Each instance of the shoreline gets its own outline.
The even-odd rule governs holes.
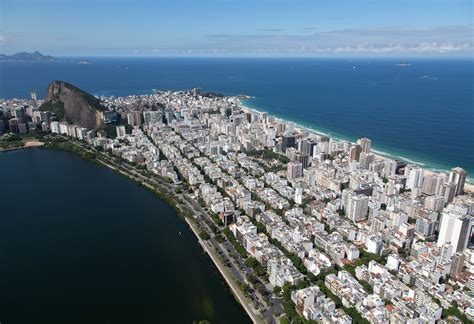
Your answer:
[[[95,158],[96,164],[101,165],[126,178],[144,187],[149,190],[174,209],[178,218],[184,219],[184,220],[194,234],[203,250],[209,257],[212,262],[218,270],[229,288],[231,290],[234,297],[242,307],[247,315],[254,324],[259,323],[259,320],[256,314],[252,311],[242,295],[242,293],[239,288],[232,279],[232,277],[225,271],[225,267],[209,248],[199,235],[199,231],[195,227],[192,222],[182,213],[181,206],[171,204],[157,193],[161,190],[161,189],[135,178],[130,174],[123,170],[118,168],[104,160]],[[78,155],[76,151],[66,149],[58,147],[50,147],[46,146],[44,148],[65,150],[66,151]],[[40,142],[43,145],[31,145],[26,147],[41,147],[46,143]]]
[[[0,153],[3,152],[7,152],[16,150],[21,149],[27,148],[40,147],[45,145],[45,143],[35,139],[28,139],[20,146],[16,146],[8,148],[0,148]]]
[[[209,257],[215,266],[218,270],[225,281],[227,285],[231,290],[234,296],[245,311],[254,324],[259,323],[257,316],[251,310],[248,305],[243,298],[242,294],[238,287],[236,287],[235,283],[226,271],[224,267],[220,261],[203,241],[199,235],[199,231],[195,228],[192,222],[186,217],[180,217],[178,210],[176,212],[179,218],[183,218],[188,225],[191,230],[194,234],[203,250]],[[100,164],[111,169],[116,172],[135,182],[138,181],[142,185],[148,189],[155,193],[157,189],[151,185],[142,181],[134,179],[126,172],[117,168],[102,160],[97,160]],[[181,210],[180,205],[177,209]],[[164,201],[160,196],[159,198]]]
[[[238,300],[253,323],[258,323],[257,317],[250,309],[248,305],[243,298],[241,292],[238,287],[236,287],[235,283],[229,275],[229,274],[225,272],[225,269],[218,258],[214,254],[200,237],[198,232],[195,228],[193,224],[186,217],[185,220],[188,225],[197,238],[198,242],[217,268],[221,275],[224,279],[231,290],[236,299]]]
[[[269,116],[273,116],[277,121],[284,123],[293,123],[295,127],[294,126],[296,133],[308,132],[316,135],[320,135],[329,137],[339,141],[347,141],[353,143],[351,140],[344,138],[333,136],[329,134],[317,129],[309,128],[294,121],[278,117],[266,111],[251,107],[247,106],[240,98],[233,96],[237,99],[238,105],[243,111],[253,113],[259,113],[266,112]],[[409,164],[414,164],[418,165],[425,171],[425,175],[430,175],[442,172],[449,172],[449,170],[433,169],[435,168],[426,167],[426,163],[422,162],[415,161],[408,158],[398,156],[397,158],[389,153],[380,151],[372,148],[372,152],[376,159],[389,159],[397,161],[401,161],[405,162]],[[466,181],[464,187],[465,193],[474,193],[474,180],[466,176]]]

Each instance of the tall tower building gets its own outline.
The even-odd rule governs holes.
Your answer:
[[[303,198],[303,188],[299,186],[297,188],[296,186],[294,200],[296,204],[302,204]]]
[[[124,138],[126,135],[126,129],[124,125],[119,125],[121,126],[116,126],[116,137],[120,139],[120,138]]]
[[[451,267],[450,274],[452,277],[457,275],[462,272],[464,265],[465,259],[465,255],[460,253],[456,253],[452,256],[451,261]]]
[[[281,150],[284,154],[285,153],[288,148],[292,148],[296,147],[296,137],[290,133],[286,133],[282,136],[281,141]]]
[[[371,140],[367,138],[362,138],[357,140],[357,145],[358,143],[361,147],[363,152],[367,154],[369,154],[371,150]]]
[[[369,197],[362,194],[360,194],[353,196],[349,197],[347,212],[347,216],[354,222],[361,220],[366,218],[368,213],[368,205]]]
[[[455,196],[457,196],[463,194],[464,190],[464,186],[467,174],[467,172],[463,169],[459,167],[457,167],[452,169],[449,175],[449,182],[456,184]]]
[[[441,222],[437,244],[438,248],[449,242],[454,248],[453,254],[457,252],[462,253],[468,245],[474,223],[474,217],[466,215],[460,215],[450,212],[444,212],[442,215]]]
[[[422,184],[422,192],[425,194],[429,195],[433,195],[437,192],[436,191],[438,180],[438,178],[434,175],[429,175],[425,177],[424,178]]]
[[[362,150],[361,146],[359,144],[355,144],[357,145],[352,146],[350,150],[350,161],[359,161]]]
[[[289,180],[293,180],[293,179],[302,177],[303,175],[303,166],[301,162],[292,161],[287,164],[287,177]]]
[[[30,94],[30,96],[33,102],[33,107],[36,108],[37,108],[37,95],[36,91],[31,91]]]
[[[417,166],[410,165],[405,168],[405,176],[407,176],[407,181],[406,186],[408,189],[412,189],[421,187],[423,181],[424,175],[424,170],[420,168]]]

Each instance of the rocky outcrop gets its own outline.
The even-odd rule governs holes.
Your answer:
[[[54,81],[49,84],[46,95],[45,102],[39,109],[45,111],[50,111],[56,115],[57,119],[61,120],[65,120],[76,125],[90,129],[99,129],[102,125],[101,111],[105,111],[105,108],[97,98],[64,81]]]

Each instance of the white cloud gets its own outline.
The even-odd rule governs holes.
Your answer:
[[[246,35],[242,34],[222,34],[208,35],[209,46],[235,53],[242,53],[246,52],[276,54],[305,54],[309,55],[318,54],[440,54],[473,53],[472,32],[472,26],[448,26],[446,27],[422,28],[394,27],[338,30],[334,31],[318,32],[309,35],[293,34],[275,34],[271,35],[263,34]]]
[[[6,33],[2,32],[0,32],[0,44],[4,44],[8,41],[9,37],[10,36]]]

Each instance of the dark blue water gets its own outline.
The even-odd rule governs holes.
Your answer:
[[[82,65],[75,63],[0,63],[0,97],[26,97],[31,89],[36,89],[43,94],[49,82],[54,79],[66,80],[96,95],[115,95],[146,94],[155,90],[201,88],[207,91],[218,91],[229,95],[246,94],[256,97],[246,104],[255,108],[297,122],[340,138],[354,140],[365,135],[373,140],[375,149],[389,154],[394,157],[417,162],[432,169],[445,170],[458,165],[474,173],[474,73],[472,60],[424,59],[413,59],[410,66],[402,67],[395,65],[400,61],[395,59],[362,60],[324,59],[171,59],[89,58],[92,64]]]
[[[29,149],[0,154],[1,187],[0,192],[0,323],[101,323],[191,323],[195,320],[207,319],[214,323],[246,323],[250,322],[242,308],[230,293],[219,272],[203,252],[194,235],[171,207],[144,188],[104,167],[86,161],[71,153],[46,149]]]

